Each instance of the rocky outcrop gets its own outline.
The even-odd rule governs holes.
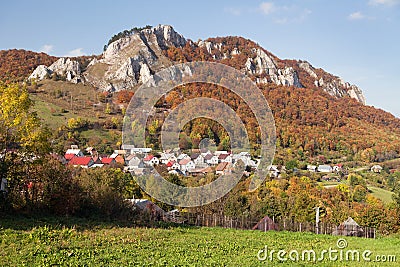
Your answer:
[[[253,54],[256,56],[252,58],[248,58],[245,64],[245,68],[246,72],[252,75],[261,75],[265,74],[269,76],[269,79],[259,79],[255,82],[262,83],[266,83],[269,81],[279,85],[301,87],[303,87],[300,82],[296,71],[292,67],[278,68],[277,63],[274,58],[266,53],[261,49],[252,49]]]
[[[139,84],[149,81],[153,81],[153,73],[160,69],[173,64],[169,59],[164,56],[162,51],[172,46],[177,47],[184,47],[188,41],[181,35],[168,25],[159,25],[150,29],[145,29],[130,36],[117,40],[109,45],[100,60],[93,61],[88,65],[88,70],[85,74],[85,79],[99,89],[117,91],[134,87]]]
[[[136,88],[141,84],[155,84],[154,72],[176,64],[164,55],[165,50],[171,47],[181,48],[188,45],[195,49],[203,47],[205,52],[209,54],[216,62],[227,59],[240,59],[235,62],[243,62],[242,71],[253,77],[256,83],[262,84],[271,83],[284,86],[293,86],[299,88],[306,86],[320,88],[335,97],[343,97],[348,96],[356,99],[360,102],[365,104],[365,98],[360,89],[356,86],[343,81],[343,80],[320,69],[316,69],[307,61],[282,60],[257,45],[244,42],[235,42],[234,37],[230,37],[229,42],[225,42],[223,37],[205,40],[200,40],[196,43],[186,39],[169,25],[159,25],[153,28],[147,28],[109,44],[101,59],[94,59],[88,64],[86,71],[82,73],[78,62],[67,58],[61,58],[48,67],[42,65],[37,67],[29,78],[43,79],[54,73],[61,75],[66,75],[67,80],[74,82],[83,80],[104,91],[116,91]],[[179,75],[183,73],[171,73],[171,75]]]
[[[304,61],[299,61],[298,66],[306,72],[311,78],[315,79],[314,84],[317,87],[321,88],[328,93],[333,96],[337,97],[341,97],[348,96],[355,99],[361,103],[365,104],[366,102],[365,98],[362,92],[358,87],[347,82],[340,78],[324,72],[324,76],[328,77],[330,79],[326,82],[323,77],[319,77],[316,72],[315,68],[309,63]]]
[[[39,65],[28,78],[30,80],[32,79],[41,80],[45,79],[48,75],[51,75],[51,73],[49,69],[44,65]]]
[[[42,80],[51,75],[55,73],[59,75],[66,75],[66,80],[71,82],[76,83],[81,81],[81,71],[79,62],[76,61],[69,58],[61,58],[48,67],[44,65],[39,65],[33,72],[28,79],[33,79]]]

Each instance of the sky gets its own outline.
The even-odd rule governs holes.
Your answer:
[[[361,88],[367,100],[367,104],[380,108],[400,117],[400,86],[398,81],[400,60],[400,0],[344,0],[328,1],[322,0],[220,1],[210,0],[194,1],[102,1],[46,1],[13,0],[0,2],[0,50],[16,48],[37,51],[42,51],[54,56],[71,56],[100,54],[111,36],[123,30],[148,25],[168,24],[173,26],[175,30],[193,41],[220,36],[242,36],[252,40],[282,59],[300,59],[309,61],[314,67],[321,68]]]

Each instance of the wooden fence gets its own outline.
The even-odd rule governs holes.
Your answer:
[[[342,225],[338,226],[333,224],[320,222],[317,227],[315,223],[309,222],[296,222],[287,219],[277,220],[273,220],[267,217],[263,218],[258,221],[247,217],[237,217],[237,218],[216,214],[199,214],[183,213],[168,220],[193,226],[216,227],[230,228],[247,230],[251,229],[265,231],[273,230],[280,231],[307,232],[329,235],[336,235],[355,236],[367,238],[376,238],[376,228],[364,227],[356,225]]]

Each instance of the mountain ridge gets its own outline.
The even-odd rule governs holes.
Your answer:
[[[72,73],[70,67],[65,66],[65,71],[70,73],[71,80],[78,76],[74,81],[83,80],[104,91],[119,91],[134,87],[146,80],[151,79],[153,74],[162,68],[167,67],[177,61],[188,61],[187,59],[179,60],[167,52],[178,49],[198,51],[205,54],[203,60],[222,62],[227,59],[234,61],[236,56],[243,59],[242,54],[246,56],[245,61],[238,66],[234,66],[249,75],[258,84],[274,83],[278,85],[313,88],[319,88],[336,97],[343,97],[347,96],[355,99],[365,105],[365,98],[362,92],[358,87],[347,82],[340,78],[321,69],[315,69],[308,61],[298,60],[281,59],[252,41],[239,37],[217,37],[195,42],[186,38],[177,32],[169,25],[159,25],[152,28],[147,28],[126,37],[121,38],[109,44],[107,48],[99,59],[95,59],[90,62],[87,70],[82,72],[82,78],[78,70]],[[51,74],[53,67],[40,66],[32,74],[30,78],[42,79],[46,76],[46,72]]]

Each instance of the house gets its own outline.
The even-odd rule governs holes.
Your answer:
[[[311,172],[316,172],[317,170],[317,166],[313,165],[307,165],[307,170]]]
[[[191,171],[191,170],[195,169],[195,165],[193,161],[189,158],[185,158],[183,159],[178,162],[180,166],[180,170],[183,172]]]
[[[133,199],[125,199],[132,204],[136,207],[141,210],[149,213],[154,216],[160,217],[160,218],[165,215],[165,211],[151,201],[147,199],[137,199],[131,198]]]
[[[280,172],[277,166],[275,165],[271,165],[267,167],[267,171],[269,172],[269,176],[272,178],[278,178],[280,173]]]
[[[278,225],[268,216],[266,216],[260,220],[252,229],[253,230],[269,231],[272,230],[278,231],[279,229]]]
[[[166,166],[168,170],[178,170],[180,169],[180,165],[175,161],[171,161],[167,163]]]
[[[216,166],[215,171],[217,175],[222,175],[230,173],[231,169],[230,171],[230,166],[231,164],[227,162],[222,162],[220,163]]]
[[[343,164],[337,164],[333,166],[333,171],[336,172],[341,172],[343,169]]]
[[[208,166],[209,167],[201,168],[197,168],[190,171],[189,172],[191,175],[196,176],[201,175],[205,175],[209,173],[213,173],[213,169],[212,168]]]
[[[161,152],[161,156],[160,159],[159,159],[162,164],[166,164],[171,161],[177,161],[177,160],[176,156],[172,153],[167,153],[163,152],[162,154]]]
[[[204,158],[205,162],[209,165],[214,166],[218,164],[218,156],[210,154],[207,154]]]
[[[205,167],[208,165],[205,162],[204,158],[200,153],[196,153],[191,155],[191,160],[195,163],[196,167]]]
[[[232,163],[233,159],[232,161],[232,156],[229,154],[221,154],[218,156],[218,160],[221,164],[221,162],[225,162]]]
[[[115,159],[110,157],[104,157],[100,159],[101,163],[101,164],[106,165],[112,165],[116,163]]]
[[[319,165],[317,170],[318,172],[327,173],[331,173],[333,170],[331,166],[329,165]]]
[[[113,158],[114,159],[116,163],[123,164],[125,164],[124,154],[119,154],[117,151],[117,154],[114,150],[114,152],[111,156],[110,154],[110,158]],[[119,151],[123,151],[121,150],[116,150]]]
[[[122,145],[122,151],[123,149],[126,153],[127,154],[146,154],[151,152],[153,150],[150,148],[138,148],[133,145],[128,145],[124,144],[126,145]]]
[[[375,165],[371,167],[371,171],[375,173],[381,173],[381,172],[383,169],[384,168],[379,165]]]
[[[187,154],[183,153],[182,153],[177,156],[177,160],[178,162],[183,159],[190,159],[190,158]]]
[[[146,165],[151,166],[158,165],[159,163],[159,159],[156,157],[150,154],[151,155],[147,155],[143,160],[143,161]]]
[[[364,233],[364,229],[356,222],[350,216],[347,220],[342,223],[333,231],[332,235],[352,236],[362,237],[365,236]]]
[[[128,154],[130,155],[125,155],[125,165],[129,165],[129,161],[137,156],[134,154]]]
[[[71,148],[67,150],[64,156],[66,160],[70,160],[74,157],[83,157],[84,155],[82,151],[75,145],[71,145]]]
[[[132,169],[133,168],[137,169],[140,168],[145,168],[145,164],[144,164],[143,160],[142,160],[136,156],[132,157],[129,161],[127,165]]]
[[[76,167],[88,168],[92,166],[94,163],[93,159],[90,157],[73,157],[68,163],[68,164],[73,166]]]
[[[214,154],[215,155],[220,156],[218,155],[225,154],[229,154],[228,151],[227,151],[217,150],[219,151],[215,151]]]
[[[100,156],[96,154],[97,155],[93,155],[91,156],[92,158],[94,163],[91,167],[91,168],[102,167],[105,165],[101,162],[101,158]]]
[[[253,159],[252,161],[250,153],[246,152],[241,152],[238,154],[233,154],[232,157],[232,161],[236,163],[237,162],[240,160],[247,166],[253,168],[257,168],[257,164]]]

